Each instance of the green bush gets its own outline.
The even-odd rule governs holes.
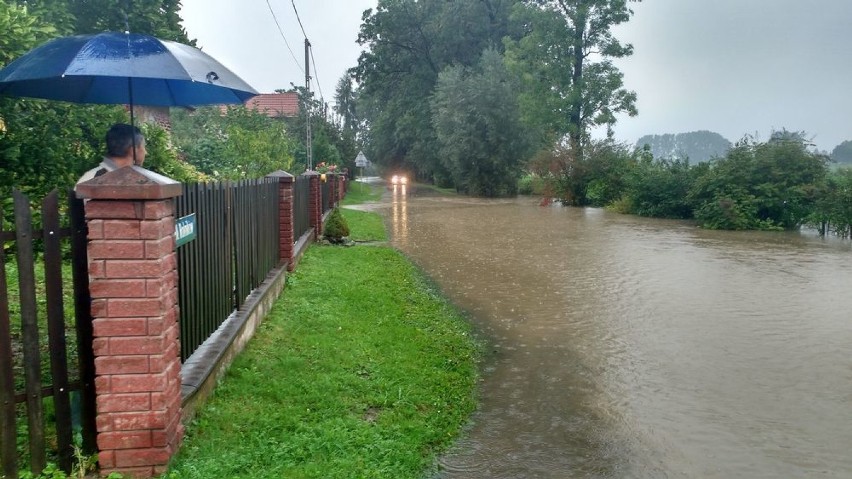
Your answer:
[[[713,162],[710,168],[697,177],[688,194],[688,199],[695,209],[695,217],[706,227],[716,229],[794,229],[805,222],[818,203],[818,194],[821,190],[827,173],[826,159],[822,154],[809,150],[806,143],[796,139],[779,136],[762,143],[746,138],[729,151],[726,156]]]
[[[341,243],[345,237],[349,236],[350,233],[348,224],[338,208],[334,208],[329,216],[324,228],[324,237],[333,243]]]
[[[521,177],[518,182],[518,194],[527,195],[545,195],[545,186],[546,180],[540,176],[534,173],[530,173]]]

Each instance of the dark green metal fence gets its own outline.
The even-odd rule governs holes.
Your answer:
[[[310,228],[309,219],[310,183],[309,177],[302,175],[296,177],[294,185],[293,202],[294,234],[294,241],[298,241]]]
[[[279,223],[278,181],[275,177],[241,182],[234,187],[235,198],[234,207],[234,244],[236,276],[236,307],[239,308],[250,292],[262,283],[270,271],[278,265]]]
[[[178,219],[195,213],[196,239],[177,247],[180,315],[181,359],[186,360],[230,315],[278,264],[279,219],[278,208],[278,183],[276,179],[259,179],[235,183],[227,182],[184,185],[182,196],[177,199],[176,214]]]
[[[216,330],[235,308],[234,284],[232,191],[230,183],[183,184],[183,194],[176,200],[176,217],[181,218],[194,213],[196,217],[196,238],[177,248],[180,316],[181,355],[183,361]]]

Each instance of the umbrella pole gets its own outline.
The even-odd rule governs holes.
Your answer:
[[[132,144],[133,166],[137,165],[136,150],[136,145],[135,122],[133,102],[133,94],[132,79],[128,77],[129,102],[130,118],[130,123],[133,128],[131,138],[132,136]]]

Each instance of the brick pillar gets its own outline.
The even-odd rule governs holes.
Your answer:
[[[174,197],[181,195],[181,184],[136,166],[118,169],[77,186],[78,197],[88,198],[85,209],[89,235],[88,254],[94,337],[99,461],[102,475],[117,471],[128,477],[151,477],[165,472],[168,462],[177,451],[183,436],[181,417],[181,365],[179,356],[176,254],[174,239]]]
[[[338,175],[335,173],[327,175],[327,180],[329,184],[329,197],[330,207],[333,208],[337,206],[337,181]]]
[[[346,183],[347,178],[346,175],[338,175],[338,193],[339,191],[338,201],[342,201],[345,197],[347,184]]]
[[[269,177],[278,178],[279,184],[279,261],[286,261],[288,265],[288,270],[292,272],[294,265],[293,259],[295,239],[294,236],[294,220],[293,207],[294,183],[295,179],[293,175],[280,170],[267,175]]]
[[[304,175],[309,177],[310,192],[309,203],[309,223],[310,227],[314,228],[315,234],[315,239],[322,235],[322,201],[320,185],[320,178],[319,174],[313,171],[307,171]]]

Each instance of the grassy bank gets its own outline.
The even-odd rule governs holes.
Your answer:
[[[350,239],[357,242],[364,242],[387,241],[388,237],[381,217],[377,214],[344,208],[348,205],[355,205],[367,202],[375,202],[380,200],[386,188],[382,185],[366,184],[352,182],[349,186],[346,197],[341,203],[341,213],[351,227]]]
[[[396,250],[380,247],[343,247],[312,246],[289,281],[283,296],[242,355],[235,361],[213,397],[190,427],[184,446],[169,472],[171,478],[243,477],[248,478],[420,478],[431,468],[436,454],[446,448],[459,432],[475,406],[474,394],[477,352],[466,321],[442,299],[420,272]],[[366,212],[347,217],[354,234],[363,230]]]
[[[344,200],[340,203],[343,205],[351,205],[380,200],[385,189],[383,185],[375,185],[370,183],[350,182]]]
[[[341,213],[349,225],[355,225],[349,229],[351,230],[349,238],[354,241],[358,242],[377,241],[388,241],[387,233],[381,217],[374,213],[341,208]]]

